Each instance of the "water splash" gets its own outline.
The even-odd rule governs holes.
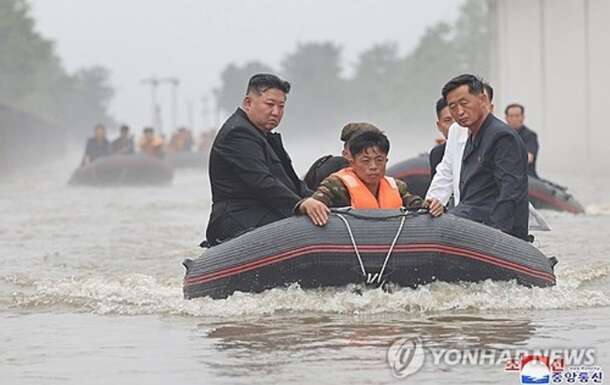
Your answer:
[[[587,206],[585,210],[587,215],[598,216],[605,216],[610,215],[610,204],[602,204],[600,205],[591,205]]]
[[[392,294],[375,289],[364,289],[361,294],[355,293],[354,286],[311,290],[304,290],[295,284],[285,288],[275,288],[259,294],[245,293],[236,293],[227,299],[215,300],[203,298],[187,301],[182,298],[181,282],[174,279],[161,280],[149,275],[133,274],[110,278],[106,277],[75,277],[58,280],[48,279],[31,282],[31,290],[23,290],[23,286],[29,282],[25,277],[17,278],[20,287],[10,295],[10,306],[23,309],[46,307],[70,307],[99,314],[119,314],[123,315],[162,314],[191,316],[230,317],[245,315],[263,315],[281,312],[304,312],[356,314],[374,314],[392,312],[437,312],[463,310],[498,310],[533,309],[537,310],[599,307],[610,306],[610,296],[603,291],[588,286],[610,276],[610,264],[558,273],[558,285],[551,288],[528,288],[513,282],[489,282],[452,284],[437,282],[414,289],[408,288],[395,288]]]

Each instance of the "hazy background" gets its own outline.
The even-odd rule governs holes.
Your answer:
[[[220,73],[230,62],[240,65],[253,60],[262,61],[277,69],[285,56],[295,50],[298,43],[330,41],[342,48],[341,61],[343,75],[352,74],[359,54],[376,44],[389,41],[396,42],[399,53],[405,53],[414,48],[428,26],[442,20],[451,21],[457,17],[460,0],[437,0],[422,2],[391,0],[379,2],[374,0],[238,1],[208,1],[186,0],[164,1],[132,0],[128,1],[66,0],[32,0],[32,14],[41,33],[56,42],[56,50],[69,72],[86,67],[101,65],[110,71],[110,81],[116,92],[108,110],[117,121],[128,122],[138,128],[150,122],[151,112],[149,90],[139,80],[152,75],[178,77],[181,81],[179,100],[179,124],[188,124],[188,102],[193,104],[194,123],[198,126],[212,124],[212,115],[202,120],[202,97],[209,96],[211,89],[221,85]],[[164,123],[169,124],[169,85],[160,90]]]
[[[370,121],[388,132],[393,146],[391,162],[429,150],[436,135],[433,107],[443,83],[458,73],[471,72],[490,80],[496,91],[496,114],[502,117],[506,104],[521,101],[526,107],[526,123],[539,134],[541,149],[538,164],[542,173],[556,171],[610,173],[606,156],[610,148],[610,131],[605,129],[605,115],[610,106],[610,33],[606,21],[610,15],[610,3],[604,0],[521,0],[347,1],[192,1],[0,0],[0,170],[66,154],[67,143],[80,148],[96,122],[106,123],[112,138],[119,124],[128,123],[137,135],[146,124],[169,135],[177,126],[186,125],[196,131],[218,127],[241,101],[247,79],[255,72],[275,72],[293,84],[285,117],[279,129],[300,170],[321,154],[338,150],[338,131],[347,121]],[[163,82],[157,89],[156,112],[151,101],[151,87],[141,82],[150,77],[179,79],[174,115],[171,85]]]

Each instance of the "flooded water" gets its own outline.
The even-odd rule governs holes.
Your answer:
[[[266,384],[270,383],[329,384],[456,383],[519,384],[519,375],[505,372],[503,365],[434,365],[428,358],[422,370],[407,379],[396,378],[386,360],[389,345],[398,338],[419,337],[428,349],[541,349],[594,348],[597,365],[610,371],[610,195],[610,178],[594,178],[583,175],[546,175],[551,179],[568,185],[589,211],[583,216],[542,211],[554,231],[537,235],[536,246],[561,260],[557,267],[558,285],[552,288],[524,288],[513,283],[433,284],[415,289],[403,289],[390,293],[369,289],[359,296],[349,288],[306,291],[296,286],[275,289],[257,295],[238,293],[225,300],[200,299],[189,301],[182,300],[183,258],[196,256],[211,203],[206,175],[196,171],[178,171],[171,187],[104,189],[66,186],[71,163],[65,161],[0,179],[0,379],[2,384]]]

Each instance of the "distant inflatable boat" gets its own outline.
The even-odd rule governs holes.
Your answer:
[[[404,212],[400,210],[350,210],[332,213],[326,227],[313,226],[307,217],[292,217],[259,228],[207,250],[196,260],[185,259],[186,273],[183,284],[184,297],[188,299],[199,297],[224,298],[235,292],[257,292],[298,282],[301,288],[338,287],[350,284],[366,283],[380,285],[385,283],[406,287],[413,287],[435,281],[456,282],[462,281],[475,282],[491,279],[500,281],[515,280],[522,285],[543,287],[555,285],[554,265],[557,260],[548,258],[531,244],[480,224],[450,215],[434,218],[426,214]]]
[[[109,185],[160,185],[170,183],[173,177],[173,172],[171,168],[161,160],[154,157],[148,156],[141,154],[133,155],[117,155],[101,158],[78,169],[73,174],[69,182],[74,185],[92,185],[96,186]]]
[[[558,211],[563,211],[577,214],[585,212],[583,206],[568,192],[566,188],[545,180],[529,176],[528,185],[528,197],[533,206],[537,209],[548,209]],[[388,168],[387,174],[406,182],[410,191],[420,196],[425,196],[431,182],[431,175],[428,154],[421,155],[395,164]]]
[[[176,169],[182,169],[186,168],[201,169],[205,168],[207,164],[208,155],[202,152],[180,151],[181,152],[168,153],[165,158],[166,162],[172,167]]]

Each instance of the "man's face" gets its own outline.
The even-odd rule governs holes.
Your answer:
[[[124,138],[128,137],[129,134],[129,130],[127,129],[121,129],[120,136]]]
[[[481,120],[484,114],[484,112],[488,110],[488,103],[487,98],[482,91],[479,95],[474,95],[469,92],[469,85],[463,85],[448,93],[447,98],[448,107],[451,115],[455,121],[463,127],[470,127]]]
[[[101,126],[97,126],[95,129],[94,134],[96,139],[100,140],[105,138],[106,134],[105,129],[105,127]]]
[[[519,129],[523,126],[524,120],[524,115],[519,107],[513,107],[509,108],[506,114],[506,119],[507,123],[511,128],[515,129]]]
[[[144,131],[144,135],[145,139],[150,141],[151,140],[154,138],[154,132],[150,131]]]
[[[286,100],[286,94],[282,91],[278,89],[269,89],[259,94],[252,92],[245,97],[243,104],[243,108],[246,112],[249,119],[256,127],[266,132],[270,132],[279,125],[283,116]]]
[[[358,177],[367,185],[373,185],[378,183],[385,175],[386,165],[388,161],[387,154],[382,151],[376,146],[366,149],[353,157],[350,156],[350,165]]]
[[[441,110],[438,117],[438,121],[436,123],[438,129],[446,140],[448,136],[448,132],[450,127],[455,121],[451,115],[447,106]]]

